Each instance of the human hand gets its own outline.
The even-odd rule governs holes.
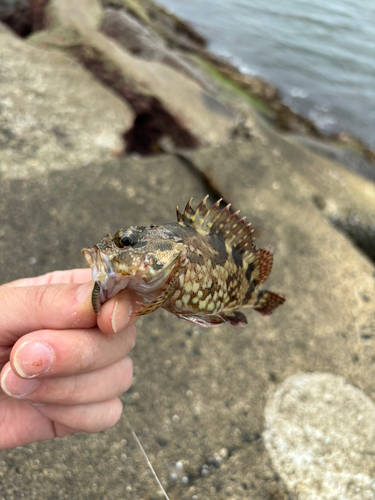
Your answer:
[[[98,432],[114,425],[121,416],[122,404],[118,396],[130,387],[132,376],[132,361],[127,355],[135,344],[135,333],[134,318],[130,318],[131,313],[136,307],[136,298],[130,291],[124,290],[103,305],[99,317],[94,314],[91,303],[92,281],[88,282],[91,275],[90,269],[78,269],[69,271],[58,271],[34,278],[20,280],[0,286],[0,400],[0,449],[15,447],[36,441],[62,437],[80,431],[91,433]]]

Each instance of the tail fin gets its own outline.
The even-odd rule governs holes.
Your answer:
[[[271,315],[274,310],[280,305],[282,305],[287,298],[282,294],[277,293],[268,291],[258,291],[258,295],[253,308],[257,311],[264,316]]]

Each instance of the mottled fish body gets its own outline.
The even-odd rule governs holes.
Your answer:
[[[249,306],[266,316],[285,301],[285,295],[259,289],[271,272],[273,257],[271,248],[256,249],[249,224],[239,218],[238,213],[231,215],[228,206],[220,210],[220,200],[209,209],[206,206],[207,196],[195,211],[191,208],[191,199],[182,214],[177,210],[177,222],[158,226],[132,226],[118,231],[113,237],[109,234],[93,247],[83,249],[82,252],[91,268],[95,282],[92,301],[95,312],[100,313],[100,305],[126,287],[135,291],[149,301],[132,314],[138,316],[150,313],[161,307],[181,318],[206,327],[229,323],[236,326],[246,325],[247,319],[239,308]]]

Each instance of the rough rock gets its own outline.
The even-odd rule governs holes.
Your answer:
[[[375,496],[375,467],[373,458],[375,451],[375,406],[373,401],[360,390],[354,387],[341,377],[327,373],[296,374],[282,382],[269,397],[266,405],[265,414],[266,429],[264,433],[265,445],[272,458],[273,464],[290,491],[296,494],[299,500],[314,500],[318,498],[326,500],[373,500]]]
[[[0,81],[0,137],[1,147],[0,172],[7,176],[24,176],[30,172],[77,167],[99,159],[104,160],[121,153],[125,146],[122,136],[131,126],[135,117],[127,104],[119,99],[95,80],[90,73],[61,51],[43,50],[32,46],[12,34],[6,29],[1,29],[0,34],[0,65],[2,69],[2,77]]]
[[[45,8],[44,18],[46,27],[52,29],[58,26],[67,25],[74,23],[93,29],[99,29],[103,20],[103,10],[100,0],[49,0]]]
[[[349,237],[371,260],[375,262],[375,184],[367,179],[362,175],[357,175],[338,163],[332,162],[305,149],[297,146],[301,158],[295,166],[300,175],[294,177],[293,183],[296,189],[303,191],[308,198],[312,199],[315,205],[330,222]],[[369,171],[368,164],[365,171]]]
[[[196,82],[189,79],[177,71],[159,62],[141,60],[131,54],[103,34],[72,23],[68,28],[62,26],[50,31],[41,32],[30,37],[30,43],[43,47],[51,47],[63,49],[75,56],[77,60],[92,71],[95,76],[116,92],[130,104],[137,115],[138,119],[135,124],[135,136],[127,137],[132,144],[128,150],[149,153],[157,150],[159,139],[167,135],[175,146],[186,147],[195,147],[202,144],[215,143],[227,140],[231,128],[235,119],[235,114],[212,96],[204,91]],[[148,145],[146,138],[150,136]]]

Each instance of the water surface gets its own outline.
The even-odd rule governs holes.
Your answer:
[[[157,0],[180,17],[190,22],[209,42],[210,50],[227,58],[245,73],[261,76],[281,90],[284,100],[293,110],[310,118],[325,132],[350,131],[375,148],[375,0],[282,0],[275,2],[259,0]]]

